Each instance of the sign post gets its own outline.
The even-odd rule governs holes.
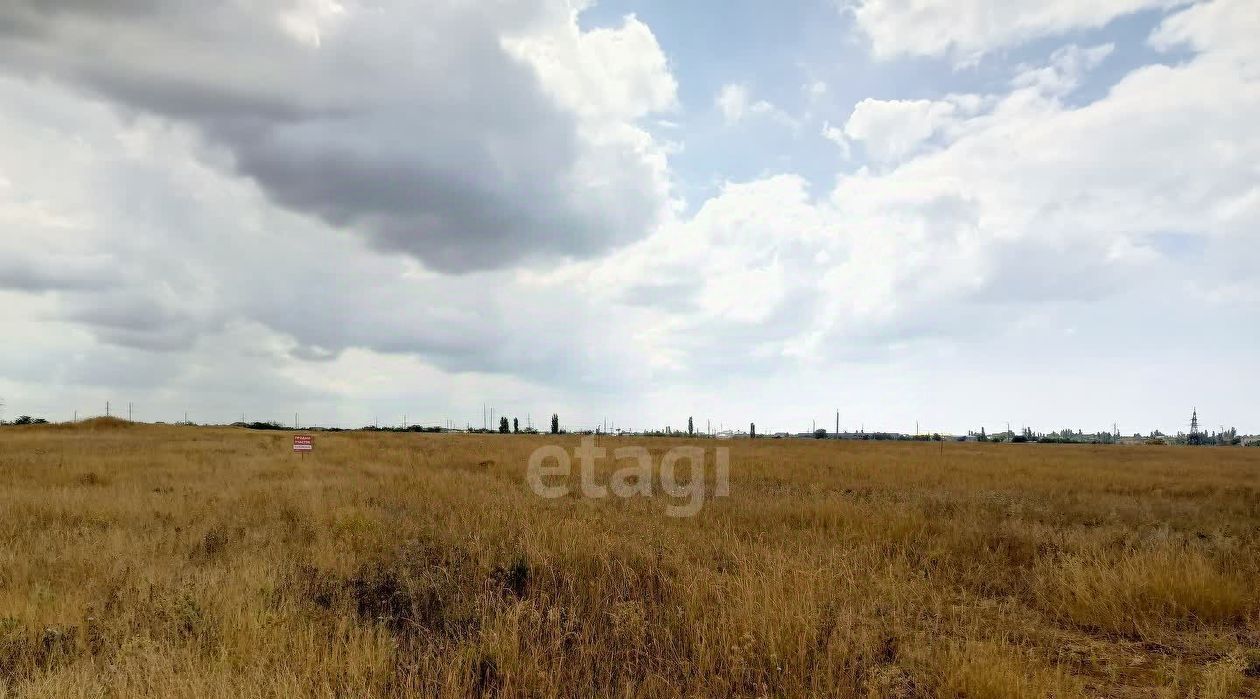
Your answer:
[[[293,445],[292,447],[294,452],[300,452],[304,458],[306,452],[313,451],[313,437],[309,435],[293,435]]]

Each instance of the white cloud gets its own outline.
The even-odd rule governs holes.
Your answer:
[[[723,86],[719,91],[714,102],[728,125],[733,125],[739,123],[749,116],[764,116],[792,129],[799,128],[799,121],[767,100],[752,100],[748,86],[731,83]]]
[[[728,124],[736,123],[742,120],[748,110],[749,96],[747,87],[739,84],[726,84],[721,89],[715,99],[715,104],[721,112],[724,118]]]
[[[851,154],[851,144],[843,128],[834,126],[827,122],[825,122],[820,134],[823,138],[833,143],[840,148],[843,157],[847,159]]]
[[[1167,50],[1175,46],[1185,44],[1199,51],[1209,51],[1218,58],[1238,60],[1244,70],[1255,71],[1257,58],[1260,54],[1256,49],[1256,38],[1260,31],[1260,14],[1250,0],[1215,0],[1197,4],[1165,19],[1150,38],[1150,43],[1157,48]],[[1255,72],[1248,72],[1249,77],[1255,77]]]
[[[676,107],[677,84],[668,67],[666,58],[649,27],[632,15],[625,16],[619,28],[601,28],[583,32],[578,27],[576,11],[572,11],[562,32],[549,25],[538,28],[534,33],[506,38],[503,45],[514,55],[532,65],[545,87],[567,106],[588,117],[632,120],[654,112],[670,110]]]
[[[1260,150],[1260,76],[1236,69],[1248,54],[1239,42],[1212,43],[1229,18],[1191,22],[1203,9],[1196,7],[1170,18],[1155,36],[1169,36],[1173,28],[1196,27],[1178,40],[1202,47],[1203,53],[1182,65],[1139,67],[1090,105],[1070,106],[1059,98],[1110,51],[1109,46],[1057,50],[1045,71],[1028,68],[1005,95],[950,95],[938,100],[861,102],[843,131],[824,130],[839,143],[860,142],[889,169],[843,175],[828,199],[813,200],[801,179],[781,176],[726,187],[694,216],[600,263],[621,270],[623,281],[603,285],[653,306],[670,319],[654,340],[660,354],[687,368],[714,365],[713,353],[742,352],[746,366],[761,366],[766,357],[809,361],[887,353],[923,342],[973,337],[977,333],[1020,333],[1018,324],[990,323],[994,317],[1071,317],[1071,309],[1089,306],[1123,314],[1132,297],[1155,294],[1167,310],[1189,308],[1161,289],[1195,289],[1195,311],[1227,318],[1253,312],[1260,277],[1233,253],[1255,247],[1260,226]],[[1154,326],[1142,331],[1148,352],[1174,351],[1183,341]],[[1196,254],[1197,263],[1153,242],[1174,230]],[[1109,332],[1105,324],[1090,327],[1093,339]],[[1221,4],[1245,15],[1244,4]],[[653,302],[660,289],[669,290],[665,301]]]
[[[890,58],[900,55],[947,56],[960,63],[970,62],[991,51],[1041,37],[1058,35],[1073,30],[1101,27],[1116,18],[1151,8],[1165,8],[1183,4],[1186,0],[1059,0],[1052,2],[1037,0],[855,0],[852,9],[858,26],[870,39],[873,53],[880,58]]]
[[[861,143],[868,158],[876,164],[898,163],[920,152],[932,142],[949,143],[971,130],[983,127],[989,120],[988,111],[997,106],[997,97],[990,95],[952,94],[936,100],[896,100],[862,99],[854,108],[840,133],[833,127],[824,127],[824,136],[838,143]],[[1065,96],[1077,88],[1085,74],[1095,68],[1115,50],[1111,43],[1087,48],[1071,45],[1055,50],[1045,66],[1021,66],[1010,84],[1022,93],[1020,97],[1007,100],[1006,110],[1018,105],[1034,105]]]
[[[1076,89],[1084,75],[1102,63],[1114,51],[1114,44],[1109,43],[1087,48],[1071,45],[1058,49],[1052,54],[1049,66],[1026,68],[1017,75],[1011,83],[1017,87],[1032,87],[1046,94],[1065,95]]]
[[[345,12],[345,7],[334,0],[295,0],[287,7],[282,7],[278,15],[278,21],[281,27],[296,40],[315,48],[320,47],[322,35],[330,29]]]
[[[898,161],[911,154],[924,142],[957,119],[956,107],[952,102],[924,100],[879,100],[867,98],[858,103],[844,125],[843,134],[850,139],[863,144],[868,155],[877,162],[884,163]]]

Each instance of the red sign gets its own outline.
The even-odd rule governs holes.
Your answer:
[[[309,435],[293,435],[293,451],[298,452],[313,451],[313,437]]]

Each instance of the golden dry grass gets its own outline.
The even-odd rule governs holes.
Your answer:
[[[689,519],[663,516],[667,498],[539,499],[524,483],[528,454],[550,437],[341,433],[316,436],[316,453],[302,460],[289,451],[289,434],[188,427],[127,426],[97,421],[83,425],[0,429],[0,697],[536,696],[1177,697],[1257,696],[1260,679],[1260,449],[778,441],[731,441],[731,492]],[[675,441],[606,441],[648,445],[658,455]]]

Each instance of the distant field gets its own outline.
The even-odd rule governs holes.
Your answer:
[[[0,696],[36,697],[705,696],[1227,697],[1260,695],[1260,449],[748,440],[693,443],[731,448],[730,496],[708,501],[695,518],[666,518],[667,497],[540,499],[524,482],[530,451],[551,442],[574,448],[577,438],[351,433],[317,434],[312,456],[292,454],[290,433],[101,423],[0,429]],[[686,440],[600,440],[600,445],[644,444],[657,453]]]

